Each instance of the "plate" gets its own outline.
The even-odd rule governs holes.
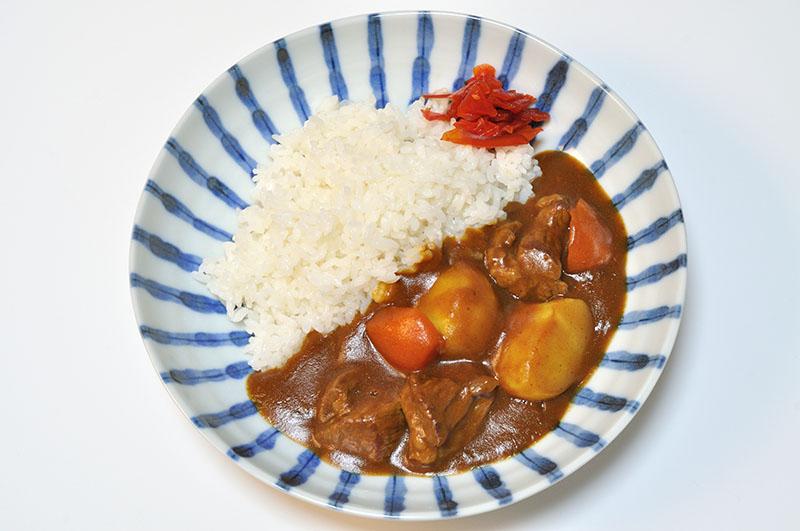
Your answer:
[[[679,200],[667,164],[646,127],[609,87],[568,55],[520,29],[474,16],[433,12],[399,12],[352,17],[309,28],[266,45],[229,68],[199,95],[172,131],[150,173],[136,213],[130,251],[130,281],[135,314],[148,354],[171,396],[204,436],[231,460],[266,483],[314,503],[365,516],[405,519],[435,519],[482,513],[528,497],[569,475],[609,444],[632,419],[656,383],[673,346],[679,326],[686,285],[686,240]],[[253,169],[264,159],[273,134],[300,127],[320,101],[332,94],[345,99],[407,104],[429,90],[461,86],[476,63],[494,64],[506,86],[539,96],[537,105],[553,116],[536,143],[537,150],[556,149],[567,151],[590,167],[621,213],[628,231],[627,300],[623,318],[598,369],[577,395],[556,429],[518,455],[459,474],[424,477],[359,475],[338,469],[272,428],[258,413],[246,395],[245,380],[251,370],[242,349],[249,335],[229,322],[222,306],[191,275],[205,256],[218,255],[235,228],[237,211],[248,204]]]

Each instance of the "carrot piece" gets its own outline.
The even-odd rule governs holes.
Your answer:
[[[444,340],[431,321],[417,308],[398,307],[390,306],[377,311],[366,324],[366,332],[371,342],[388,363],[399,370],[406,372],[411,372],[421,369],[431,362],[444,345]]]
[[[571,218],[565,270],[570,273],[576,273],[604,265],[609,261],[612,255],[612,233],[603,223],[594,209],[583,199],[579,199],[576,205],[570,210]]]

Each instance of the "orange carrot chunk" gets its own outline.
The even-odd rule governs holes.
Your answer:
[[[389,364],[401,371],[411,372],[421,369],[433,360],[444,344],[443,338],[428,318],[418,308],[392,307],[384,308],[375,313],[366,325],[366,332],[371,342]]]
[[[571,218],[565,270],[570,273],[576,273],[602,266],[609,261],[612,255],[612,233],[603,223],[594,209],[583,199],[579,199],[574,207],[570,210]]]

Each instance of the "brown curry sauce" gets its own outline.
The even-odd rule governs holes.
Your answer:
[[[381,387],[399,392],[406,377],[390,366],[374,348],[365,334],[365,323],[374,311],[389,304],[410,306],[430,287],[440,272],[456,261],[466,261],[481,271],[486,272],[483,260],[489,227],[470,231],[459,241],[450,239],[412,274],[402,275],[389,300],[380,304],[372,303],[364,315],[359,315],[350,323],[324,336],[315,332],[308,334],[301,349],[282,368],[250,374],[247,383],[248,394],[262,415],[285,435],[309,448],[322,458],[350,471],[382,474],[425,473],[445,473],[468,469],[516,454],[556,427],[581,384],[576,384],[562,394],[548,401],[536,402],[514,398],[500,387],[485,419],[461,450],[427,468],[410,469],[403,458],[407,436],[403,437],[388,462],[374,462],[339,451],[332,452],[315,444],[312,437],[318,400],[332,374],[344,364],[360,361]],[[564,274],[562,278],[568,285],[567,297],[583,299],[591,309],[595,325],[593,334],[586,352],[582,382],[588,378],[601,359],[622,315],[626,293],[625,267],[628,238],[621,216],[589,170],[574,158],[559,151],[549,151],[536,155],[544,175],[534,180],[533,187],[536,197],[558,192],[573,201],[582,198],[592,206],[612,233],[614,250],[610,262],[599,268],[576,275]],[[496,284],[494,288],[503,310],[497,325],[497,337],[481,362],[441,360],[423,369],[424,373],[440,376],[477,373],[492,374],[491,361],[503,336],[501,331],[506,317],[519,302]],[[525,204],[514,203],[507,206],[508,219],[524,222],[533,215],[530,201]]]

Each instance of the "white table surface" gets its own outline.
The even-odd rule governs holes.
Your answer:
[[[236,2],[163,1],[46,3],[4,0],[0,6],[0,226],[2,230],[0,289],[0,529],[428,529],[428,525],[365,520],[308,505],[256,481],[209,445],[175,407],[149,363],[133,318],[128,287],[128,247],[134,209],[151,164],[177,119],[206,84],[240,57],[289,32],[353,13],[410,8],[459,10],[510,22],[552,42],[592,69],[621,95],[647,125],[667,157],[682,199],[689,239],[689,286],[683,324],[674,354],[652,396],[622,435],[583,469],[532,499],[483,516],[429,525],[435,529],[800,529],[800,448],[800,314],[798,296],[800,173],[797,166],[800,84],[798,69],[800,3],[788,1],[553,2],[468,1]]]

